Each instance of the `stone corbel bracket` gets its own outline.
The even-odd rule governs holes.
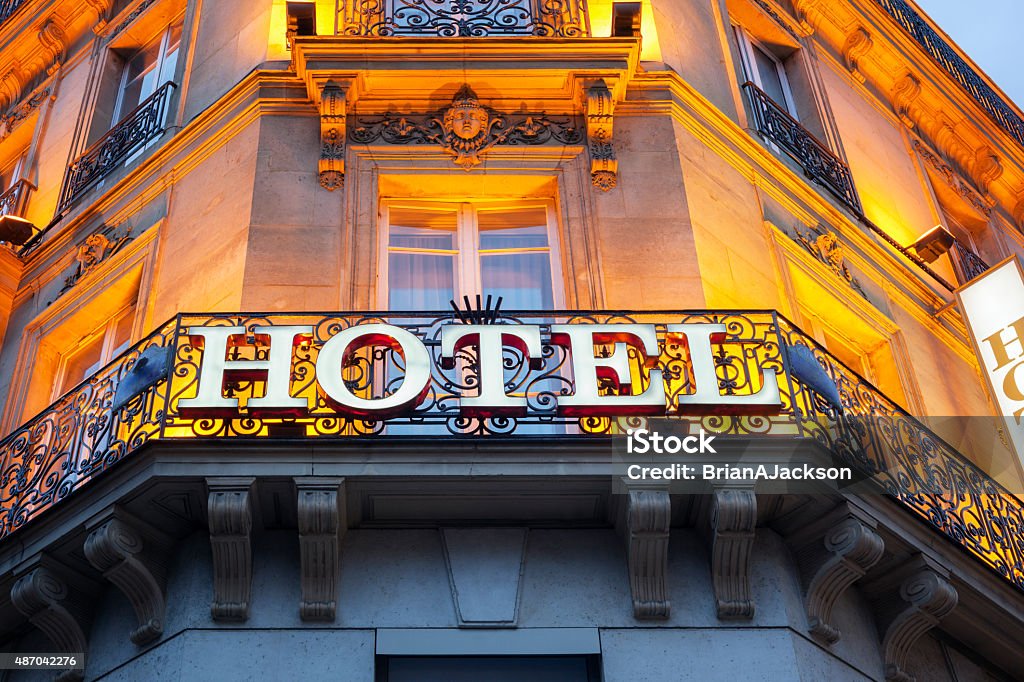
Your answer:
[[[860,83],[864,83],[866,79],[860,68],[861,60],[869,53],[873,46],[873,40],[869,32],[862,27],[858,26],[849,33],[842,48],[844,62],[851,76]]]
[[[711,494],[709,519],[712,582],[718,618],[725,620],[744,620],[753,618],[755,607],[751,592],[750,559],[755,537],[757,514],[757,502],[753,486],[715,486]]]
[[[628,506],[626,512],[627,556],[634,615],[637,619],[667,619],[670,614],[670,603],[667,580],[671,510],[670,497],[667,490],[633,489],[628,491]]]
[[[254,499],[254,478],[207,478],[208,496],[208,521],[213,560],[214,598],[211,607],[211,615],[215,620],[241,622],[248,619],[251,599],[252,575],[252,539]]]
[[[949,572],[936,562],[923,555],[918,555],[866,584],[864,588],[874,596],[880,629],[884,633],[882,642],[886,680],[893,682],[914,682],[915,678],[904,670],[908,654],[919,639],[951,613],[958,603],[958,593],[949,580]]]
[[[167,558],[172,544],[171,538],[157,529],[132,516],[115,505],[87,522],[86,526],[90,533],[85,542],[84,551],[89,562],[123,593],[131,604],[140,624],[130,635],[131,641],[137,645],[143,645],[156,640],[162,635],[164,627]]]
[[[48,556],[40,554],[23,563],[16,572],[21,574],[11,590],[11,600],[15,607],[49,638],[60,653],[83,653],[88,651],[87,631],[90,611],[86,603],[87,595],[93,593],[93,583]],[[83,678],[82,670],[68,670],[56,676],[57,682],[78,682]]]
[[[840,597],[873,566],[880,560],[884,552],[884,541],[875,531],[875,521],[857,516],[847,507],[843,506],[795,533],[790,542],[800,566],[806,591],[805,601],[810,633],[830,645],[841,639],[841,633],[832,623],[832,612]]]
[[[319,184],[329,192],[344,187],[346,126],[346,118],[349,88],[344,84],[330,79],[323,86],[319,93],[320,127],[320,143],[321,149],[318,167]]]
[[[301,575],[300,617],[305,621],[333,622],[336,616],[337,602],[337,587],[340,574],[340,542],[347,528],[345,512],[344,478],[300,477],[294,479],[297,491],[297,501]]]
[[[593,185],[599,189],[607,192],[616,186],[618,164],[613,145],[613,117],[614,101],[612,93],[602,78],[587,86],[585,104],[586,126],[591,163],[591,177]]]

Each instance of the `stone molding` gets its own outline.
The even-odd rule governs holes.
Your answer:
[[[165,607],[167,554],[172,544],[168,537],[115,505],[85,524],[91,531],[84,544],[84,551],[89,562],[123,593],[131,604],[139,622],[138,627],[129,635],[132,642],[140,646],[156,640],[163,634]]]
[[[712,493],[710,518],[711,546],[711,573],[718,617],[727,620],[751,619],[756,611],[752,596],[750,577],[750,558],[755,538],[755,529],[757,517],[757,500],[752,486],[715,486]]]
[[[346,531],[344,479],[323,477],[299,477],[294,479],[297,490],[297,512],[299,539],[301,580],[300,616],[303,621],[333,622],[336,618],[337,602],[337,587],[340,576],[340,542]]]
[[[667,619],[670,614],[670,602],[667,582],[671,511],[670,497],[667,490],[634,490],[628,492],[627,527],[628,538],[627,545],[628,568],[634,617],[638,619]]]
[[[251,599],[252,575],[252,545],[254,478],[250,477],[233,478],[208,478],[208,520],[213,561],[214,598],[210,608],[213,620],[242,622],[248,619]]]

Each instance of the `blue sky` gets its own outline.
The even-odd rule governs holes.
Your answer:
[[[1021,32],[1024,21],[1024,0],[916,0],[918,5],[924,10],[1019,107],[1024,108],[1024,43]]]

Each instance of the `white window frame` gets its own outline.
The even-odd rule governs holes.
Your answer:
[[[75,386],[65,386],[69,361],[78,353],[99,337],[103,336],[103,343],[97,368],[103,368],[113,360],[118,349],[115,345],[117,325],[126,318],[134,316],[136,304],[132,303],[120,309],[103,324],[88,334],[82,337],[78,343],[61,354],[59,363],[53,387],[51,401],[55,401]],[[130,331],[126,347],[131,347],[134,336]],[[82,382],[95,374],[95,371],[82,378]]]
[[[392,198],[382,198],[379,211],[378,256],[377,307],[381,310],[389,310],[389,254],[393,251],[389,244],[391,207],[429,211],[456,211],[456,248],[449,251],[455,258],[455,299],[458,304],[466,294],[473,300],[476,293],[487,294],[481,288],[478,214],[480,210],[497,211],[503,209],[544,208],[547,219],[547,247],[486,250],[487,254],[504,252],[513,253],[548,252],[549,258],[553,309],[564,308],[565,288],[562,272],[558,225],[554,202],[548,199],[496,200],[474,200],[456,201],[440,199],[411,200]],[[418,249],[396,248],[397,252],[416,253]],[[439,250],[424,250],[425,254]]]
[[[767,94],[757,63],[754,53],[754,48],[758,49],[774,62],[782,87],[786,102],[775,102],[785,109],[790,115],[799,121],[799,116],[783,62],[769,49],[761,42],[756,39],[744,28],[740,26],[734,26],[739,48],[743,69],[747,79]]]
[[[111,129],[117,125],[142,102],[152,95],[157,90],[141,95],[139,101],[127,111],[124,110],[124,95],[129,73],[128,66],[134,57],[150,43],[148,43],[130,54],[132,55],[125,59],[121,69],[120,81],[117,89],[115,105],[113,109],[113,115],[108,129]],[[162,31],[157,59],[152,70],[159,74],[164,70],[170,38],[174,28],[178,25],[177,22],[170,22]],[[180,36],[175,59],[180,59],[181,45],[181,38]],[[156,89],[160,88],[166,81],[156,83]]]

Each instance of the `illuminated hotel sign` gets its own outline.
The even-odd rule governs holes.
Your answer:
[[[992,396],[1004,418],[1010,438],[1020,459],[1024,460],[1024,273],[1017,258],[1011,258],[980,276],[958,291],[959,302],[972,337],[977,355]]]
[[[656,325],[632,324],[554,324],[543,327],[550,330],[550,343],[565,348],[575,389],[557,397],[557,412],[569,416],[595,416],[656,415],[717,412],[776,413],[782,406],[776,369],[760,368],[760,389],[742,395],[721,392],[713,347],[727,336],[725,324],[687,323],[666,325],[665,332],[687,350],[690,393],[679,395],[667,407],[666,377],[658,366],[660,352]],[[433,359],[423,340],[402,327],[376,322],[341,329],[324,340],[315,360],[316,391],[336,414],[383,420],[409,413],[422,403],[430,390]],[[231,416],[239,414],[239,400],[224,389],[232,381],[262,381],[263,394],[249,398],[244,406],[249,415],[260,417],[301,417],[310,414],[309,398],[291,394],[293,356],[298,348],[309,345],[315,331],[308,325],[280,326],[191,326],[187,331],[192,346],[203,351],[195,394],[178,402],[181,414],[186,417]],[[527,397],[507,392],[508,349],[516,349],[520,362],[543,368],[542,326],[529,324],[480,325],[452,323],[440,328],[439,365],[452,370],[460,353],[472,352],[475,378],[472,390],[458,396],[460,413],[473,417],[516,416],[527,413]],[[375,398],[352,389],[343,374],[359,352],[370,347],[392,349],[403,362],[392,363],[387,392]],[[240,359],[229,351],[256,340],[261,351]],[[646,379],[640,382],[635,374],[638,363],[645,368]]]

